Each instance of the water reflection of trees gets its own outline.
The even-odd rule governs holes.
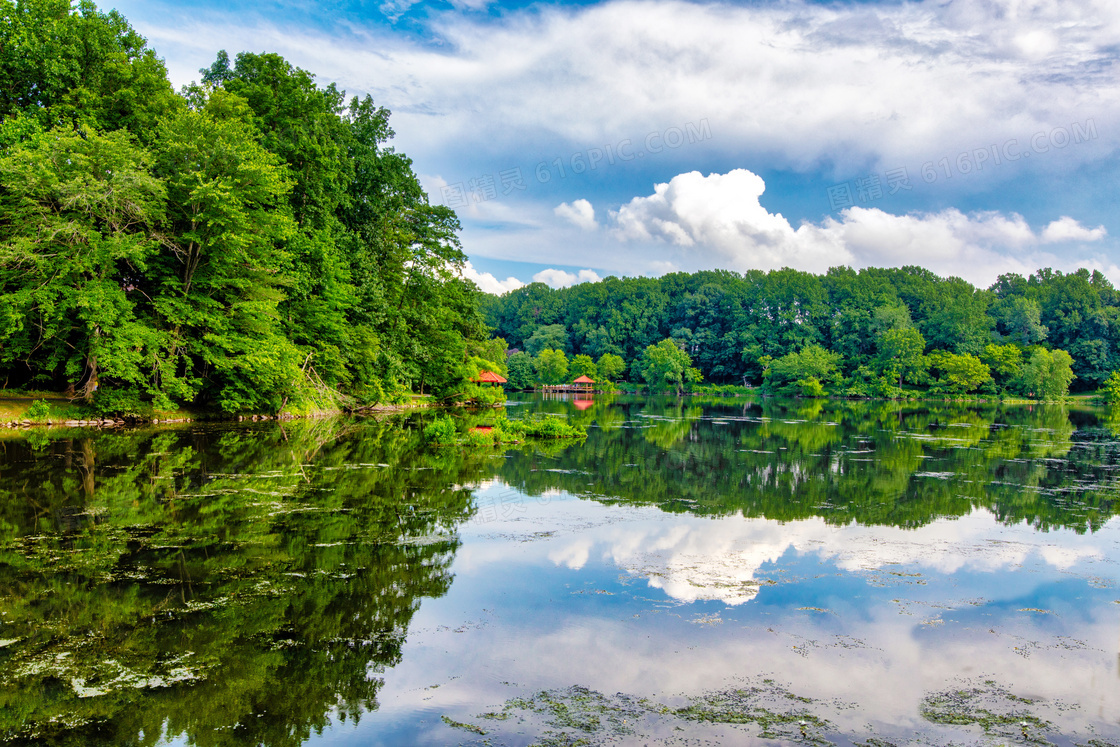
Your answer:
[[[1057,408],[985,408],[877,403],[747,401],[709,398],[647,400],[599,397],[591,408],[578,412],[567,403],[537,403],[511,408],[511,418],[550,408],[592,427],[586,442],[524,445],[512,450],[425,448],[410,421],[269,423],[253,429],[207,428],[0,441],[0,740],[45,744],[155,744],[163,736],[186,736],[193,745],[298,744],[333,719],[355,719],[376,705],[380,672],[400,661],[402,643],[421,600],[447,593],[457,541],[454,528],[474,511],[469,485],[497,474],[533,495],[556,487],[606,503],[635,503],[706,515],[743,514],[787,521],[821,515],[825,520],[914,527],[984,506],[1002,521],[1092,530],[1112,515],[1117,447],[1113,434],[1088,415]],[[482,423],[493,412],[466,416]]]
[[[449,568],[459,543],[453,529],[473,512],[470,489],[455,487],[490,475],[486,453],[421,448],[416,430],[393,423],[322,421],[238,429],[102,434],[33,444],[7,441],[0,448],[0,739],[47,744],[155,744],[162,736],[185,735],[196,745],[250,744],[297,745],[332,719],[355,719],[374,706],[381,682],[374,674],[397,663],[408,627],[422,599],[446,594],[452,578]]]
[[[622,397],[568,416],[589,423],[604,415],[609,428],[592,428],[585,446],[556,453],[550,471],[541,470],[541,456],[514,455],[506,460],[501,472],[505,481],[532,494],[558,488],[602,501],[657,505],[665,510],[720,515],[742,512],[745,516],[789,520],[820,516],[831,522],[921,527],[938,517],[960,516],[982,506],[1007,523],[1026,522],[1041,528],[1096,529],[1113,514],[1117,449],[1112,432],[1097,425],[1095,416],[1079,413],[1080,427],[1076,429],[1069,411],[1063,407],[962,406],[951,403],[904,404],[884,402],[791,401],[702,398],[640,400]],[[537,403],[533,407],[563,411],[560,403]]]

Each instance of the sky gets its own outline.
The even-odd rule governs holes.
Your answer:
[[[675,271],[796,268],[821,274],[832,266],[921,266],[986,287],[1006,272],[1028,275],[1039,268],[1099,270],[1120,286],[1120,4],[1112,0],[967,0],[862,1],[759,0],[735,3],[630,0],[496,3],[489,0],[249,0],[120,0],[102,5],[122,12],[165,61],[175,86],[194,81],[220,50],[279,53],[317,78],[391,109],[395,148],[409,155],[432,203],[450,205],[460,216],[467,275],[485,291],[497,294],[537,280],[558,287],[610,276],[656,276]]]

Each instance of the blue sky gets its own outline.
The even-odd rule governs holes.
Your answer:
[[[538,279],[556,286],[612,275],[656,275],[675,270],[797,268],[821,273],[831,266],[922,266],[986,286],[1003,272],[1029,273],[1039,267],[1099,269],[1120,285],[1120,220],[1116,209],[1120,169],[1120,5],[1112,0],[918,0],[911,2],[814,2],[787,0],[723,3],[646,0],[564,3],[258,0],[253,2],[122,0],[114,4],[164,57],[176,85],[190,82],[220,51],[278,51],[295,64],[392,110],[397,147],[409,155],[433,202],[451,205],[461,217],[469,276],[492,293]]]

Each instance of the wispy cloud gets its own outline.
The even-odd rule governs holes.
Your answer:
[[[353,90],[369,91],[399,113],[401,127],[428,148],[477,146],[489,151],[551,139],[583,144],[705,117],[719,135],[715,147],[803,170],[831,163],[856,168],[917,162],[1096,117],[1102,138],[1091,147],[1068,151],[1063,160],[1087,161],[1120,143],[1120,80],[1115,49],[1120,42],[1120,5],[1102,0],[994,0],[984,3],[915,2],[874,7],[785,2],[741,7],[665,0],[618,0],[574,9],[547,7],[505,13],[500,19],[452,12],[436,16],[430,28],[439,45],[395,37],[375,28],[330,38],[320,31],[276,25],[239,28],[232,15],[224,24],[142,25],[155,44],[208,52],[250,38]],[[194,76],[195,60],[176,75]]]

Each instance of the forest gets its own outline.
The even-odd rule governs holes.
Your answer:
[[[368,98],[351,98],[274,54],[220,54],[195,84],[173,91],[164,63],[119,13],[65,0],[0,0],[0,387],[66,392],[115,412],[189,404],[226,413],[330,410],[356,403],[398,399],[410,392],[457,393],[471,376],[468,343],[488,339],[475,286],[461,278],[463,254],[453,211],[429,204],[407,157],[390,146],[389,112]]]
[[[568,378],[584,373],[609,380],[623,378],[659,389],[685,389],[692,382],[762,386],[765,391],[805,396],[896,397],[907,391],[952,395],[975,393],[1044,399],[1117,386],[1117,345],[1120,340],[1120,295],[1100,272],[1039,270],[1028,277],[1005,273],[989,288],[977,288],[958,277],[942,278],[921,267],[833,269],[821,275],[796,270],[676,273],[656,278],[616,278],[554,290],[539,282],[482,301],[486,320],[516,353],[509,357],[510,381],[518,386],[553,380],[566,365]]]
[[[465,259],[455,212],[429,203],[408,158],[391,147],[390,112],[368,98],[351,97],[274,54],[220,53],[195,83],[174,91],[161,58],[118,12],[101,12],[88,0],[0,0],[0,389],[62,392],[109,414],[189,406],[223,413],[328,411],[427,394],[446,400],[489,401],[501,393],[470,383],[483,368],[507,375],[514,389],[590,376],[608,388],[623,380],[666,391],[739,384],[799,396],[896,397],[908,392],[999,394],[1041,399],[1104,387],[1120,398],[1117,351],[1120,334],[1120,296],[1100,272],[1040,270],[1028,277],[1005,275],[985,289],[917,267],[858,270],[838,266],[821,276],[797,270],[676,273],[657,278],[613,278],[556,290],[538,282],[494,298],[462,276]]]

